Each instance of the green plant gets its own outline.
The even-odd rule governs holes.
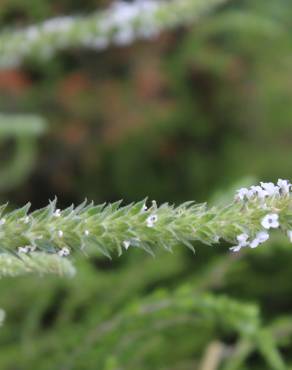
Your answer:
[[[236,193],[235,200],[227,206],[215,206],[208,208],[206,204],[196,204],[188,202],[176,207],[166,203],[158,207],[154,200],[148,209],[145,200],[126,206],[120,206],[121,202],[98,205],[83,203],[77,207],[72,206],[62,211],[56,208],[56,200],[52,201],[47,207],[29,213],[30,204],[8,213],[4,213],[6,206],[2,206],[0,219],[1,245],[2,252],[18,256],[39,253],[56,254],[62,257],[67,257],[73,252],[89,254],[98,252],[110,258],[113,251],[117,251],[120,256],[123,251],[133,247],[141,248],[153,255],[156,248],[162,248],[171,252],[175,246],[184,245],[194,252],[193,241],[199,241],[204,244],[210,245],[218,243],[222,240],[238,244],[230,249],[236,252],[245,247],[255,248],[269,239],[269,230],[281,228],[292,241],[291,202],[289,181],[280,179],[277,186],[271,183],[261,183],[261,186],[253,186],[241,189]]]
[[[23,183],[33,168],[37,157],[38,139],[40,135],[43,135],[46,129],[47,125],[45,120],[35,115],[25,115],[21,114],[17,115],[5,114],[1,113],[0,116],[0,143],[5,148],[5,144],[7,140],[12,140],[14,150],[9,157],[0,168],[0,176],[1,180],[0,185],[0,191],[3,191],[12,189]]]

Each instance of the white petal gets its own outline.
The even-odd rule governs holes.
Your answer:
[[[157,215],[151,215],[147,218],[146,222],[148,227],[153,227],[155,223],[156,223],[158,219]]]
[[[269,239],[269,235],[268,232],[264,231],[261,231],[257,233],[256,238],[260,241],[258,242],[263,243]]]
[[[126,250],[128,249],[131,243],[129,242],[131,241],[126,240],[124,242],[123,240],[123,245]]]
[[[257,238],[256,238],[249,244],[250,248],[254,248],[258,247],[258,246],[260,243],[259,239]]]
[[[254,195],[261,199],[264,199],[268,194],[269,193],[265,190],[264,190],[259,186],[251,186],[251,191],[253,194]]]
[[[278,185],[280,189],[282,194],[288,194],[291,186],[290,181],[288,180],[279,179],[277,183],[277,185]]]
[[[69,248],[65,247],[63,248],[58,251],[58,255],[62,257],[67,256],[71,253],[70,252]]]
[[[25,247],[19,247],[18,249],[18,253],[28,253],[29,250],[28,250],[27,246],[23,246]]]
[[[61,211],[62,210],[59,209],[55,210],[54,214],[53,215],[53,216],[58,218],[59,217],[61,216]]]
[[[236,195],[236,199],[240,200],[244,200],[245,197],[248,197],[249,193],[249,190],[246,188],[242,188],[238,190],[237,189]]]
[[[273,196],[279,194],[279,187],[272,183],[273,182],[266,183],[262,182],[260,183],[263,189],[267,192],[269,196]]]
[[[238,246],[234,246],[229,248],[231,251],[235,252],[239,252],[241,248],[241,247],[239,244]]]
[[[249,235],[247,233],[243,233],[237,236],[237,240],[240,246],[246,246],[248,244],[247,239],[248,241]]]
[[[271,228],[278,228],[280,226],[278,221],[276,220],[271,223]]]

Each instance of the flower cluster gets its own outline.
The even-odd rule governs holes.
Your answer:
[[[102,51],[112,45],[124,46],[132,43],[137,39],[151,39],[165,29],[169,29],[196,19],[207,11],[228,0],[184,0],[176,1],[138,0],[131,2],[116,0],[110,7],[87,17],[77,16],[62,16],[50,19],[38,24],[32,25],[25,29],[12,32],[7,31],[0,34],[0,67],[18,66],[24,59],[32,56],[47,59],[52,57],[57,50],[82,46]]]
[[[252,186],[249,188],[241,188],[236,193],[235,200],[241,202],[246,205],[250,202],[258,202],[259,208],[267,212],[261,217],[260,224],[261,229],[254,235],[248,230],[236,236],[237,244],[229,249],[237,253],[241,248],[246,247],[255,248],[269,239],[269,234],[267,230],[272,229],[277,229],[281,226],[280,221],[279,209],[275,209],[273,206],[273,199],[280,200],[289,197],[292,184],[287,180],[279,179],[276,184],[269,182],[261,182],[260,185]],[[292,230],[287,230],[287,235],[292,243]]]
[[[241,201],[246,200],[258,199],[263,200],[268,197],[279,196],[283,196],[289,194],[291,186],[289,180],[278,179],[277,185],[271,182],[266,182],[268,183],[261,182],[260,185],[254,186],[249,187],[251,188],[242,188],[237,191],[236,195],[236,199]]]

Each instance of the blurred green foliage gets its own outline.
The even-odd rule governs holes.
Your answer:
[[[39,152],[33,172],[16,188],[9,188],[1,196],[19,205],[31,200],[35,208],[42,206],[56,194],[63,206],[82,201],[85,196],[98,202],[122,199],[129,201],[143,199],[146,195],[159,201],[177,202],[193,199],[200,201],[211,199],[217,202],[221,193],[250,176],[262,179],[291,178],[292,61],[291,44],[292,36],[291,23],[292,9],[290,0],[234,0],[192,26],[162,33],[155,42],[138,42],[126,48],[113,48],[100,52],[73,50],[61,52],[51,61],[26,64],[20,68],[0,71],[0,112],[34,112],[49,120],[49,130],[38,140]],[[0,280],[1,305],[8,315],[0,333],[0,367],[6,370],[93,369],[214,370],[202,368],[210,344],[217,340],[224,345],[219,369],[263,370],[284,368],[273,342],[277,344],[288,368],[292,368],[291,296],[292,292],[291,248],[278,236],[270,244],[236,257],[219,250],[197,247],[195,256],[180,248],[172,254],[160,253],[153,259],[134,249],[110,262],[100,257],[77,262],[78,274],[71,280],[26,277]],[[58,4],[43,0],[23,2],[17,0],[2,3],[0,18],[3,25],[24,25],[58,15],[87,13],[110,2],[60,0]],[[165,299],[165,295],[178,301],[178,305],[143,319],[135,314],[143,305]],[[255,319],[260,337],[252,341],[225,320],[234,318],[236,324],[249,325],[249,318],[240,315],[251,307],[252,325]],[[198,304],[204,303],[204,291],[216,302],[224,295],[228,300],[218,318],[210,308],[198,311]],[[179,309],[182,298],[177,296],[178,288],[187,285],[191,288],[186,295],[193,303]],[[233,299],[240,303],[242,311],[230,314],[226,307]],[[114,327],[120,315],[128,316],[121,328]]]
[[[9,190],[22,184],[27,179],[35,164],[37,156],[38,137],[44,133],[46,126],[46,122],[38,116],[26,115],[10,115],[0,114],[0,142],[2,145],[2,153],[3,157],[8,157],[0,167],[0,176],[1,180],[0,185],[0,191]],[[10,150],[11,146],[15,147],[13,151]]]

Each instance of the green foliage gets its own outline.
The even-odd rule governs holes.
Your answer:
[[[47,274],[53,274],[61,276],[70,276],[74,275],[75,271],[73,267],[69,261],[55,255],[50,255],[43,253],[31,253],[29,257],[24,255],[20,256],[15,256],[7,254],[2,253],[0,256],[0,277],[13,277],[21,275],[34,274],[44,275]]]
[[[8,156],[9,157],[0,168],[0,176],[1,180],[0,185],[0,191],[14,188],[23,182],[31,172],[36,162],[38,145],[37,138],[44,133],[46,126],[46,122],[38,116],[30,115],[16,115],[0,114],[0,144],[4,143],[9,139],[14,141],[14,153]]]
[[[0,332],[0,368],[30,370],[74,369],[177,370],[201,369],[213,343],[219,343],[218,369],[233,370],[290,369],[292,362],[291,298],[292,264],[291,247],[277,231],[268,245],[238,254],[224,253],[227,246],[222,237],[234,244],[238,231],[248,230],[252,237],[260,230],[262,217],[268,211],[279,212],[284,231],[290,227],[290,200],[273,201],[265,211],[259,204],[233,203],[223,211],[222,200],[230,199],[228,189],[250,183],[247,176],[258,179],[291,178],[291,57],[291,5],[289,0],[237,0],[215,10],[210,2],[178,1],[172,4],[177,9],[183,4],[193,4],[198,21],[170,32],[165,31],[151,43],[135,43],[124,48],[113,48],[115,29],[103,53],[88,51],[80,37],[64,32],[67,39],[38,34],[33,49],[7,42],[0,58],[4,66],[18,65],[18,69],[0,71],[0,111],[34,112],[49,119],[50,125],[42,140],[33,170],[1,197],[12,200],[14,210],[30,198],[33,206],[32,214],[57,193],[62,210],[87,196],[95,201],[125,199],[126,204],[146,196],[157,201],[181,204],[187,199],[208,200],[215,208],[185,206],[182,219],[178,217],[178,208],[168,205],[158,208],[159,216],[154,228],[145,227],[147,217],[154,209],[128,216],[135,204],[121,210],[104,205],[93,217],[72,210],[71,219],[62,212],[59,217],[51,216],[56,210],[54,203],[42,210],[44,218],[24,223],[27,207],[18,214],[3,213],[7,220],[1,227],[4,248],[10,255],[1,255],[5,264],[12,259],[23,275],[27,265],[45,276],[41,279],[29,275],[0,280],[1,304],[8,316]],[[57,7],[46,0],[24,2],[14,0],[1,6],[0,18],[6,28],[1,34],[3,38],[26,40],[30,23],[42,28],[47,18],[58,20],[65,14],[78,14],[86,35],[94,36],[96,31],[87,33],[88,21],[97,19],[96,1],[60,0]],[[136,234],[148,242],[144,249],[154,252],[155,258],[149,257],[134,242],[119,259],[114,255],[125,248],[124,242],[132,236]],[[59,279],[51,274],[59,264],[69,267],[71,259],[78,271],[74,279]],[[19,248],[37,248],[46,255],[33,267],[34,254],[17,253]],[[169,25],[184,25],[189,8],[182,14],[170,13]],[[176,233],[167,234],[174,253],[165,253],[165,226],[169,220]],[[47,273],[41,263],[46,258],[56,261]],[[188,222],[195,222],[204,235],[193,234]],[[203,248],[202,243],[215,243],[219,235],[220,248]],[[72,254],[66,258],[55,255],[68,246]],[[84,250],[90,259],[78,254],[84,240],[89,242]],[[89,219],[91,233],[85,236],[85,219]],[[213,11],[203,17],[201,5]],[[31,148],[28,144],[19,158],[24,158]],[[11,175],[16,176],[23,170],[21,164]],[[195,257],[183,244],[196,249]],[[216,222],[228,220],[228,225],[216,226]],[[108,230],[99,228],[104,218]],[[19,31],[8,33],[16,24]]]

